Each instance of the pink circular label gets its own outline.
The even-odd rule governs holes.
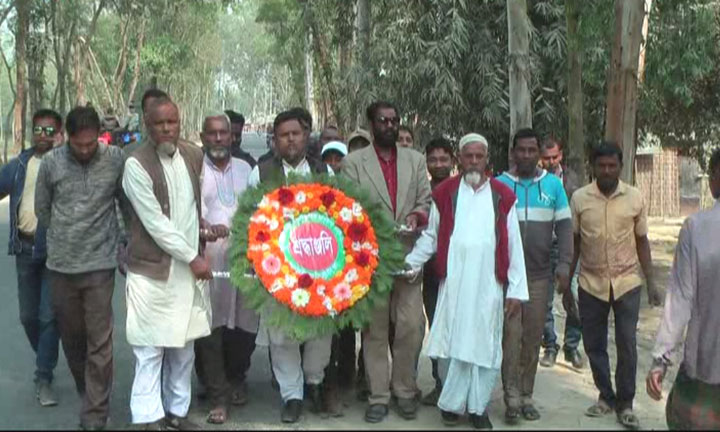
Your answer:
[[[289,251],[295,261],[302,267],[311,271],[322,271],[327,269],[332,266],[338,255],[338,245],[337,240],[331,231],[326,227],[320,223],[306,222],[293,229],[290,234]]]

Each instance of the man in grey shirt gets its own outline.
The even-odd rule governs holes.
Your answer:
[[[711,209],[697,213],[687,218],[680,232],[671,274],[669,280],[663,319],[660,325],[653,354],[653,365],[646,379],[647,393],[655,400],[662,400],[662,382],[674,352],[680,348],[684,338],[684,354],[672,389],[668,397],[666,413],[669,430],[720,430],[720,315],[718,311],[720,304],[720,250],[718,246],[720,239],[720,202],[716,203]],[[709,169],[711,193],[716,200],[720,199],[720,149],[716,149],[711,157]]]
[[[82,429],[96,430],[104,428],[107,420],[112,382],[112,335],[113,325],[111,304],[117,263],[116,256],[120,232],[116,210],[116,202],[120,195],[124,158],[122,150],[116,147],[98,143],[100,120],[94,108],[76,107],[67,115],[66,128],[69,138],[68,144],[55,149],[44,157],[39,170],[35,199],[35,212],[40,225],[47,227],[47,267],[50,272],[51,295],[64,352],[78,392],[83,399],[80,421]]]

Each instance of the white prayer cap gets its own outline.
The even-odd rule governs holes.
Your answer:
[[[343,143],[339,141],[331,141],[324,145],[321,151],[321,155],[324,155],[327,151],[332,150],[336,151],[340,153],[344,156],[347,156],[348,153],[347,146]]]
[[[485,137],[479,134],[475,133],[469,133],[462,137],[459,142],[459,151],[462,151],[463,147],[468,144],[473,143],[479,143],[483,145],[487,150],[489,146],[488,142]]]

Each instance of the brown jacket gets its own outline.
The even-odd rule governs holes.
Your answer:
[[[127,266],[130,271],[156,280],[167,280],[170,272],[171,256],[161,249],[147,231],[124,193],[123,194],[124,207],[128,218],[127,224],[130,238],[128,248]],[[154,145],[144,145],[135,150],[128,158],[134,158],[140,163],[152,180],[154,194],[160,205],[164,215],[171,219],[167,184],[161,163]],[[203,153],[201,149],[188,141],[180,140],[177,148],[184,160],[191,178],[199,219],[201,216],[201,177],[203,162]]]

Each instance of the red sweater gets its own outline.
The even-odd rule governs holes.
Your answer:
[[[435,188],[433,192],[433,200],[439,211],[440,219],[438,230],[437,247],[437,253],[435,261],[435,271],[438,278],[443,280],[447,275],[447,263],[450,241],[454,228],[454,217],[461,177],[459,175],[447,179]],[[504,286],[508,284],[509,255],[507,221],[507,215],[514,205],[516,198],[512,191],[500,181],[489,178],[495,215],[496,248],[495,255],[495,265],[496,277],[499,283]]]

